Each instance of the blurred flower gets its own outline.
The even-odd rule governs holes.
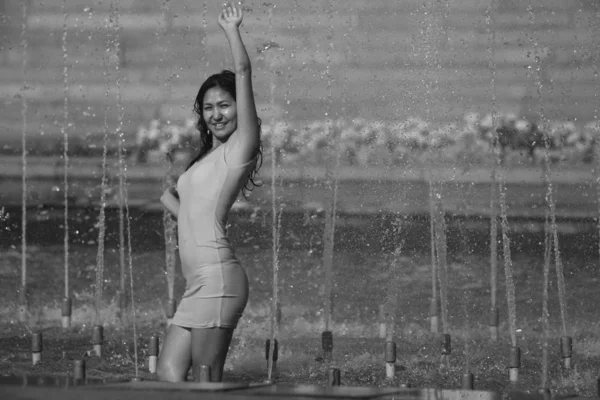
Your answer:
[[[306,122],[275,120],[263,122],[262,129],[263,146],[268,150],[273,145],[278,156],[295,154],[290,160],[327,160],[333,151],[339,151],[344,163],[365,165],[385,163],[400,164],[410,159],[430,160],[441,157],[447,160],[476,163],[489,161],[488,149],[496,138],[504,160],[509,152],[526,150],[532,157],[537,149],[545,147],[545,138],[549,139],[551,148],[563,158],[585,153],[590,154],[596,140],[600,140],[600,122],[591,122],[580,129],[571,121],[552,120],[542,124],[534,122],[510,112],[498,112],[495,117],[489,113],[483,116],[476,112],[469,112],[464,115],[462,123],[434,124],[417,117],[412,117],[396,121],[371,120],[361,117],[313,120]],[[156,118],[138,128],[136,138],[138,161],[143,162],[152,151],[171,156],[181,152],[188,152],[196,145],[199,136],[194,118],[190,118],[178,123],[166,122]]]

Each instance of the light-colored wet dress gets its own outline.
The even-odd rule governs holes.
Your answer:
[[[248,280],[245,272],[236,257],[227,237],[226,227],[228,213],[253,169],[257,159],[243,165],[228,165],[226,158],[227,147],[224,143],[206,155],[179,177],[177,188],[180,204],[178,215],[178,228],[179,250],[183,274],[186,280],[186,289],[172,321],[176,325],[188,328],[209,328],[214,327],[235,328],[248,301]]]

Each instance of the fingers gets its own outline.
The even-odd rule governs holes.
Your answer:
[[[232,18],[236,19],[242,16],[241,1],[240,1],[234,6],[232,6],[232,4],[228,2],[223,3],[223,7],[222,14],[225,18]]]

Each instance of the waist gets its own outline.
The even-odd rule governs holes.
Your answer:
[[[196,241],[189,237],[188,240],[180,241],[179,246],[179,252],[183,263],[189,266],[199,267],[217,265],[221,265],[235,263],[239,263],[234,251],[226,237],[218,240]]]

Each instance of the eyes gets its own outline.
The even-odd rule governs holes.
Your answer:
[[[226,102],[222,102],[224,103],[219,103],[217,106],[219,109],[224,110],[230,107],[230,103]],[[206,104],[203,109],[205,110],[203,111],[210,111],[213,109],[213,105]]]

